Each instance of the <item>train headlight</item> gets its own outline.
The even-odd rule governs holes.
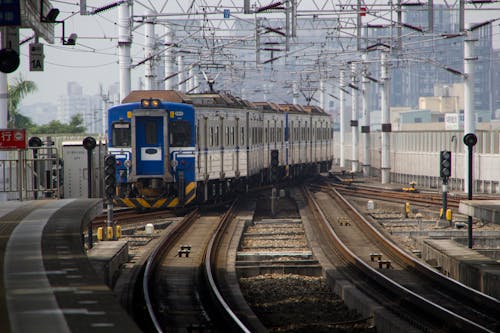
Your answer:
[[[124,163],[124,165],[128,168],[130,168],[132,165],[132,161],[130,160],[126,160]]]
[[[141,107],[144,108],[159,108],[161,103],[159,99],[142,99],[141,102]]]

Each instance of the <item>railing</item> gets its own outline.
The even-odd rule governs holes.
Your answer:
[[[62,161],[59,156],[57,148],[49,147],[37,147],[24,150],[13,150],[0,155],[0,194],[3,194],[7,199],[14,200],[36,199],[47,198],[60,198],[62,195],[61,191],[62,181]]]

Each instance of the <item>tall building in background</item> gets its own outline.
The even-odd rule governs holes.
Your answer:
[[[434,96],[433,88],[436,83],[446,85],[463,82],[463,77],[444,69],[447,67],[463,73],[464,43],[464,37],[444,38],[458,32],[458,11],[449,9],[446,5],[434,5],[434,19],[433,34],[437,37],[431,38],[427,36],[419,36],[412,30],[404,27],[402,35],[411,35],[416,37],[406,38],[402,41],[402,48],[400,58],[395,64],[392,69],[391,106],[407,106],[414,107],[418,105],[419,97]],[[493,114],[495,107],[495,68],[493,60],[492,35],[492,28],[490,24],[474,30],[474,36],[477,40],[474,46],[474,52],[477,59],[475,63],[474,90],[474,107],[476,111],[489,111]],[[427,11],[405,11],[404,22],[427,30],[428,24]],[[416,44],[421,46],[416,48]]]
[[[57,112],[59,120],[64,123],[68,123],[72,117],[80,113],[83,119],[83,123],[87,130],[87,132],[99,132],[102,117],[101,116],[102,109],[100,96],[84,95],[82,86],[76,82],[67,82],[67,94],[59,96]]]

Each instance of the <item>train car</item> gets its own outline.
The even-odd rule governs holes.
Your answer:
[[[165,102],[166,99],[175,99],[173,94],[143,94],[136,92],[127,97],[124,103],[110,108],[108,112],[108,152],[116,156],[117,164],[117,192],[115,205],[142,208],[162,208],[188,204],[195,199],[196,187],[194,168],[195,162],[195,131],[194,122],[195,112],[193,106],[185,103]]]
[[[268,183],[277,179],[271,179],[271,151],[277,153],[279,177],[296,177],[306,172],[328,171],[333,159],[333,120],[319,108],[269,103],[253,103],[224,93],[186,94],[174,91],[134,91],[119,105],[112,107],[108,112],[109,152],[117,156],[117,193],[115,205],[146,209],[185,206],[195,200],[202,202],[218,200],[231,192],[244,190],[249,186]]]

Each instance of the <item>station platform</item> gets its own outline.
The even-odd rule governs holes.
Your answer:
[[[472,216],[481,220],[484,222],[489,223],[500,224],[500,200],[461,200],[459,206],[459,212],[465,215]]]
[[[92,220],[102,209],[101,199],[65,199],[61,200],[43,200],[0,203],[0,332],[142,332],[135,323],[121,307],[116,297],[96,273],[85,252],[82,234]]]

